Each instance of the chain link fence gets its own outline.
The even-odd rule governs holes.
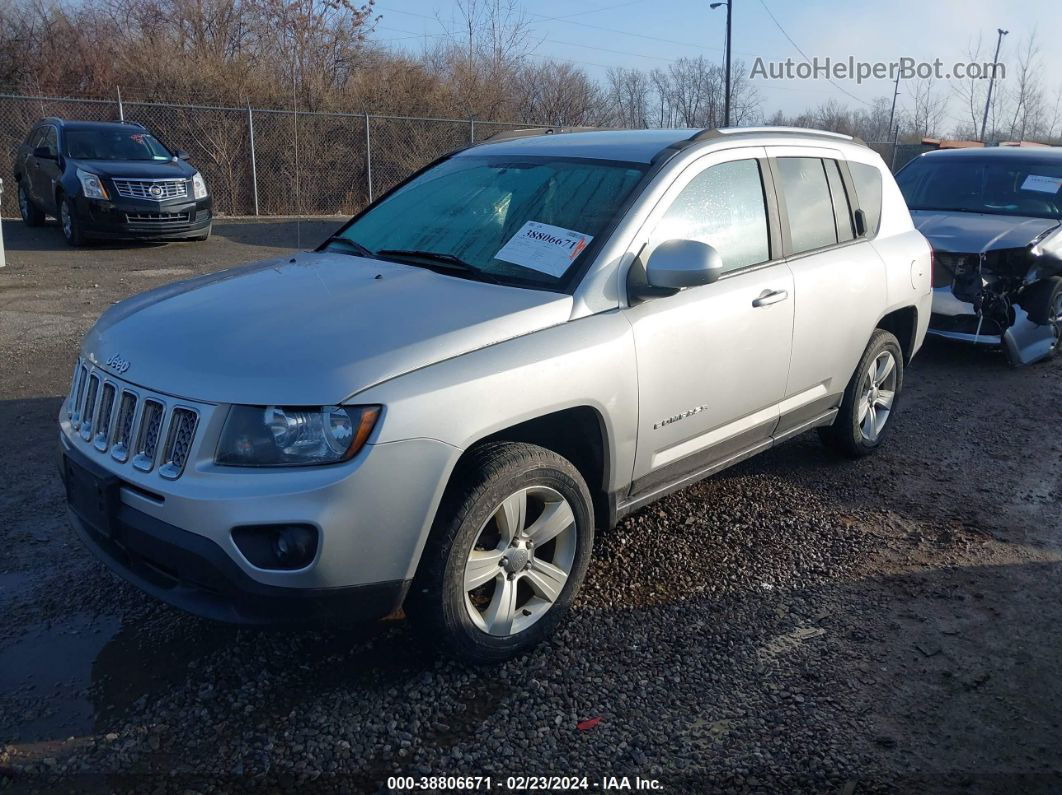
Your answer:
[[[888,141],[886,142],[867,142],[868,146],[877,152],[890,167],[894,173],[898,172],[903,166],[919,155],[935,148],[932,144],[916,143],[895,143]]]
[[[286,110],[163,104],[93,99],[77,99],[0,94],[0,176],[12,178],[14,153],[34,123],[46,115],[79,120],[112,121],[122,118],[141,123],[171,148],[187,150],[192,164],[202,172],[213,197],[215,213],[229,215],[350,215],[412,173],[443,154],[483,140],[500,131],[536,125],[532,124],[343,113],[314,113]],[[18,215],[17,193],[12,187],[4,191],[0,213],[8,217]]]

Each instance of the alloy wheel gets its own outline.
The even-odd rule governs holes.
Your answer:
[[[865,374],[861,391],[862,396],[858,408],[858,421],[862,437],[866,442],[873,443],[877,441],[890,416],[896,395],[897,374],[896,359],[891,351],[886,350],[881,352],[870,364]]]
[[[30,214],[30,204],[24,187],[20,185],[19,187],[18,194],[19,206],[22,219],[25,220],[29,218]]]
[[[560,596],[571,573],[576,554],[577,528],[573,510],[565,498],[554,489],[543,486],[532,486],[518,491],[502,501],[481,528],[466,561],[464,576],[465,606],[469,616],[479,629],[493,636],[510,636],[525,630],[544,616]]]

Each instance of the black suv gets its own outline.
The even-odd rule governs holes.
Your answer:
[[[201,174],[187,162],[187,153],[169,150],[140,124],[129,122],[92,122],[47,118],[37,122],[15,155],[15,172],[21,217],[29,227],[43,223],[46,214],[57,218],[68,243],[76,247],[91,238],[184,239],[206,240],[211,232],[212,202]]]

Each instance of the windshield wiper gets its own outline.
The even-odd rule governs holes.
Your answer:
[[[339,235],[333,235],[325,241],[322,247],[327,247],[333,244],[340,244],[346,246],[358,255],[369,258],[377,258],[377,254],[366,247],[349,238]]]
[[[380,256],[395,258],[406,264],[453,273],[494,284],[500,284],[499,280],[493,275],[474,266],[454,254],[415,249],[382,249],[375,253]]]

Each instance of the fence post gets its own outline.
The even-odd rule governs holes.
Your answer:
[[[255,217],[259,215],[259,203],[257,181],[255,140],[254,135],[253,112],[251,107],[248,102],[247,112],[248,117],[250,152],[250,159],[253,193],[254,213]]]
[[[370,118],[366,111],[364,115],[365,127],[366,161],[367,182],[368,196],[368,201],[371,205],[373,199],[372,170],[371,149],[370,126]]]
[[[120,121],[124,121],[124,112],[122,100],[120,90],[120,86],[116,85],[117,99],[117,106],[119,118]]]
[[[470,145],[475,145],[475,121],[474,117],[470,117]]]
[[[898,143],[898,138],[899,124],[895,128],[893,141],[891,162],[890,167],[891,172],[895,173],[895,167]]]

